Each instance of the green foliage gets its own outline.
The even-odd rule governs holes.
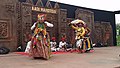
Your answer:
[[[117,42],[117,46],[120,46],[120,35],[118,35],[116,36]],[[116,30],[119,30],[120,32],[120,24],[116,24]]]
[[[120,30],[120,24],[116,24],[116,29]]]
[[[116,35],[117,42],[117,46],[120,46],[120,35],[118,35],[117,37]]]

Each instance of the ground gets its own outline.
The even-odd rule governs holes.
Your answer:
[[[35,60],[31,58],[26,55],[23,55],[17,54],[13,52],[6,55],[0,55],[0,68],[113,68],[117,67],[120,68],[120,56],[119,58],[120,51],[120,47],[103,47],[101,48],[95,48],[95,52],[93,53],[85,53],[81,54],[75,53],[71,53],[57,54],[53,54],[51,58],[52,59],[47,60],[43,60],[39,59]]]

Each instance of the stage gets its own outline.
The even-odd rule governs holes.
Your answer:
[[[35,60],[29,57],[27,56],[29,55],[16,54],[18,53],[14,52],[4,55],[0,55],[0,68],[110,68],[119,67],[120,65],[120,56],[119,58],[120,51],[120,47],[102,47],[100,48],[95,48],[95,51],[92,53],[86,53],[78,54],[77,52],[69,53],[71,52],[64,53],[52,54],[51,59],[47,60],[35,59]]]

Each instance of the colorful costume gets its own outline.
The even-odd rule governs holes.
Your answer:
[[[90,29],[87,27],[85,27],[85,33],[84,38],[83,45],[81,49],[85,50],[86,51],[94,50],[93,49],[92,42],[90,38]]]
[[[32,37],[30,49],[30,56],[32,56],[34,58],[40,58],[49,59],[50,57],[50,40],[49,35],[46,31],[46,26],[53,27],[53,24],[51,24],[46,21],[45,20],[45,15],[44,14],[40,15],[39,13],[38,17],[38,21],[36,23],[35,22],[31,28],[31,30],[34,30],[34,33]]]
[[[89,39],[90,29],[88,27],[84,27],[86,23],[83,21],[78,19],[73,21],[70,23],[70,25],[74,30],[75,28],[76,35],[76,39],[75,37],[76,41],[76,45],[80,52],[86,51],[92,49],[92,48],[91,44],[92,45],[90,38]]]

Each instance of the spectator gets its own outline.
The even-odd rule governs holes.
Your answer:
[[[67,47],[66,46],[67,44],[64,37],[60,39],[62,40],[59,42],[59,46],[60,50],[62,50],[66,51]]]
[[[57,51],[56,47],[57,45],[55,36],[54,38],[53,36],[50,43],[51,47],[51,51]]]

